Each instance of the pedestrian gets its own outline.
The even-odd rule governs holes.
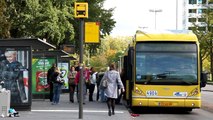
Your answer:
[[[60,70],[57,66],[55,69],[55,71],[53,75],[54,78],[52,79],[54,79],[53,84],[53,100],[52,105],[58,104],[60,99],[61,88],[64,83],[64,79],[63,81]]]
[[[47,81],[49,85],[49,98],[50,102],[52,102],[53,96],[53,80],[54,82],[53,76],[56,66],[56,65],[54,62],[49,70],[48,69],[47,76]]]
[[[76,86],[75,83],[75,76],[76,78],[77,71],[75,71],[75,67],[73,65],[72,67],[71,65],[70,70],[68,74],[68,78],[69,90],[69,98],[70,102],[72,102],[73,104],[74,100],[75,86]]]
[[[100,98],[101,102],[105,102],[106,100],[106,98],[104,94],[104,89],[101,88],[100,85],[101,80],[104,75],[104,69],[101,69],[100,72],[97,73],[97,82],[96,80],[97,86],[97,94],[96,99],[98,102],[99,98],[99,94],[100,96]]]
[[[108,84],[108,85],[105,89],[104,91],[107,97],[108,114],[110,116],[115,114],[114,109],[115,111],[115,100],[118,96],[117,93],[118,85],[123,93],[124,91],[124,87],[122,82],[120,76],[119,72],[116,71],[115,64],[110,64],[110,70],[105,73],[101,81],[101,84],[105,78],[106,80],[107,78]]]
[[[89,90],[90,84],[90,76],[91,72],[89,68],[88,67],[84,67],[85,72],[87,75],[85,76],[89,76],[88,80],[87,78],[85,82],[86,82],[86,92],[90,91]]]
[[[76,72],[80,71],[80,63],[77,63],[79,64],[75,67],[75,71],[78,71]]]
[[[89,73],[87,69],[83,69],[83,77],[82,75],[83,79],[83,82],[82,80],[83,84],[83,92],[82,90],[83,94],[83,104],[85,104],[86,94],[87,96],[87,92],[86,88],[87,90],[86,83],[88,80],[89,82],[89,77],[90,77]],[[81,70],[79,70],[76,75],[75,79],[75,83],[78,87],[77,94],[78,103],[80,99],[80,94],[79,96],[80,92],[79,93],[80,89],[80,74]]]
[[[96,81],[96,76],[97,72],[96,72],[94,67],[91,67],[90,72],[91,70],[90,74],[90,78],[89,91],[89,101],[93,101],[93,94],[95,89]]]

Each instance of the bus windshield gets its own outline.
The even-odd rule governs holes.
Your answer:
[[[197,48],[196,43],[166,43],[162,42],[164,43],[137,43],[136,48],[136,80],[135,82],[139,84],[165,85],[196,85],[198,84],[197,73],[198,75],[197,64]]]

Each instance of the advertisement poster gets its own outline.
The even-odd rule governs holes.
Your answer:
[[[49,93],[49,86],[47,82],[47,72],[50,67],[51,69],[52,64],[56,62],[55,58],[33,58],[32,63],[32,94],[44,94]]]
[[[67,75],[68,77],[69,64],[67,63],[62,62],[64,63],[58,63],[58,67],[59,67],[62,73],[62,76],[65,81],[65,85],[61,88],[64,89],[68,89],[68,80]]]
[[[1,87],[7,89],[5,90],[10,90],[11,94],[11,106],[19,106],[29,104],[30,100],[31,100],[30,95],[30,89],[31,85],[29,79],[29,65],[30,51],[30,47],[0,47],[0,82],[2,86]]]

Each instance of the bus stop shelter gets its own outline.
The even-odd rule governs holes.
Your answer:
[[[32,79],[33,79],[32,89],[32,93],[33,99],[39,99],[44,100],[48,98],[49,98],[49,85],[47,79],[45,79],[45,80],[40,77],[40,74],[47,76],[47,71],[48,73],[49,68],[51,68],[52,64],[56,63],[56,64],[60,69],[62,73],[62,76],[65,81],[65,85],[63,85],[62,90],[63,91],[68,91],[68,81],[67,77],[69,69],[70,64],[70,60],[71,60],[75,59],[72,57],[68,57],[70,58],[65,60],[60,56],[68,56],[68,53],[62,50],[50,50],[48,51],[33,51],[33,61],[34,61],[32,65],[33,69],[32,73],[33,75]]]

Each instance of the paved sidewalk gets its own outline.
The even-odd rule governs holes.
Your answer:
[[[60,97],[60,103],[57,105],[51,105],[51,104],[48,99],[44,100],[33,100],[32,104],[31,111],[17,111],[20,113],[20,117],[16,117],[13,119],[18,120],[75,120],[79,119],[79,105],[76,101],[73,103],[69,102],[69,94],[67,93],[63,93]],[[87,99],[84,106],[83,104],[83,120],[128,120],[132,119],[132,118],[127,109],[124,105],[116,105],[115,108],[115,115],[109,116],[108,115],[108,109],[106,103],[101,103],[103,102],[97,101],[89,102]],[[12,118],[11,117],[7,117],[3,119],[9,120]],[[2,119],[0,116],[0,120]]]
[[[213,112],[213,85],[212,84],[208,84],[203,88],[201,88],[201,94],[202,100],[202,104],[201,108],[210,112]]]
[[[208,84],[203,88],[200,89],[203,91],[208,91],[213,92],[213,84],[211,83],[212,84]]]

